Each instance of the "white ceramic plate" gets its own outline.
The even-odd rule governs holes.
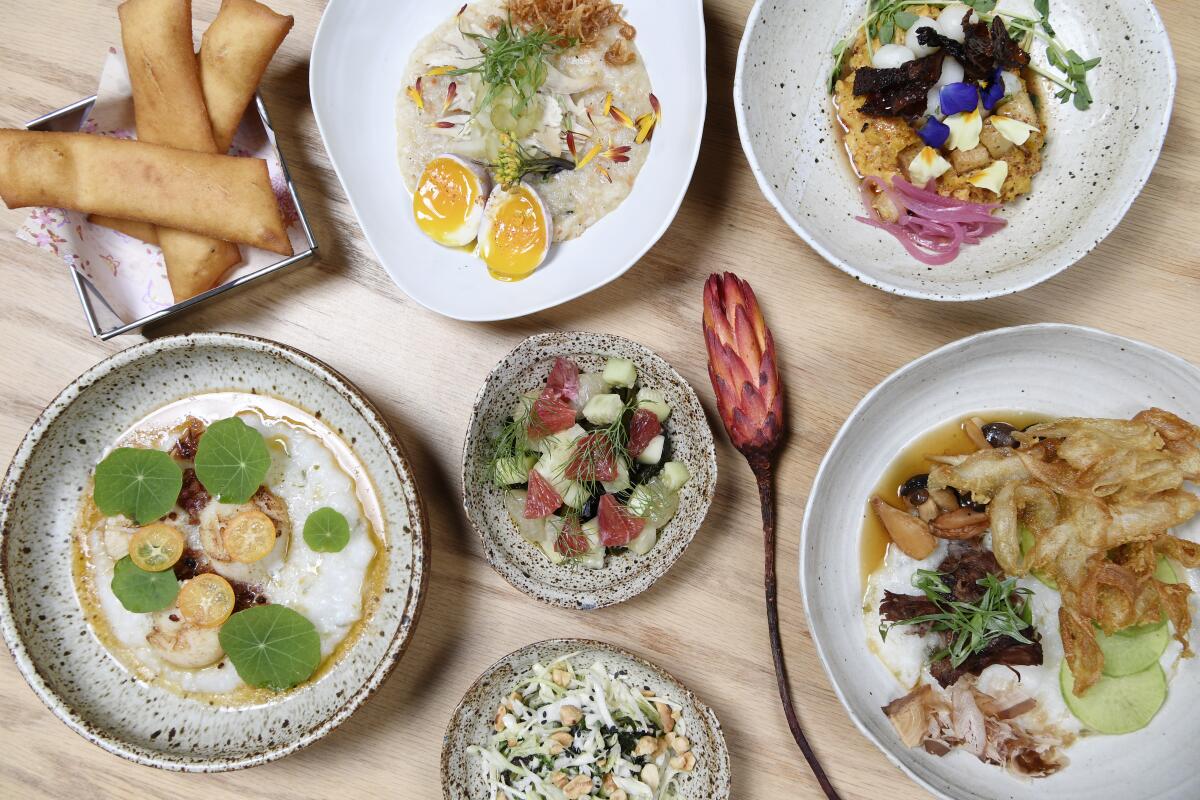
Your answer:
[[[1091,329],[1047,323],[984,333],[946,346],[902,368],[869,393],[848,418],[823,461],[811,491],[802,534],[800,566],[801,587],[814,641],[835,689],[856,725],[896,764],[937,797],[979,800],[986,798],[1084,800],[1119,797],[1176,800],[1200,797],[1200,774],[1194,768],[1195,708],[1200,701],[1200,662],[1185,659],[1171,681],[1165,705],[1147,728],[1130,735],[1085,737],[1066,751],[1072,763],[1056,776],[1025,783],[962,752],[939,758],[903,745],[880,708],[905,691],[867,647],[863,624],[860,542],[867,499],[895,456],[917,437],[944,422],[980,410],[1027,410],[1050,416],[1128,417],[1155,404],[1191,420],[1200,420],[1200,370],[1177,357],[1148,345]],[[1190,539],[1200,539],[1200,519],[1174,530]],[[1196,570],[1187,576],[1194,589],[1200,588]],[[1200,625],[1193,624],[1192,637],[1200,636]]]
[[[415,627],[427,583],[429,551],[427,528],[411,470],[400,445],[375,407],[339,374],[307,355],[277,343],[240,334],[202,333],[140,343],[99,363],[70,384],[37,419],[18,448],[0,490],[0,629],[19,669],[39,698],[73,730],[104,749],[141,764],[179,771],[212,772],[248,767],[281,758],[330,733],[376,691],[401,657]],[[81,607],[72,576],[72,538],[82,490],[108,445],[146,414],[192,394],[227,390],[272,395],[321,417],[350,444],[373,482],[383,509],[386,542],[385,589],[354,643],[314,680],[256,705],[221,707],[181,696],[137,678],[116,660],[96,636]]]
[[[965,246],[954,263],[930,268],[913,259],[891,235],[854,220],[864,213],[858,186],[837,133],[827,89],[833,45],[861,21],[867,0],[815,3],[798,0],[758,0],[749,18],[739,54],[735,87],[735,104],[742,144],[763,192],[795,232],[830,263],[867,284],[900,295],[937,300],[975,300],[1017,292],[1046,280],[1080,260],[1116,227],[1144,185],[1160,153],[1170,117],[1177,78],[1169,39],[1151,0],[1051,0],[1051,20],[1060,40],[1083,54],[1104,59],[1087,77],[1096,103],[1086,113],[1048,98],[1048,139],[1042,172],[1035,177],[1032,194],[998,211],[1009,221],[1006,229],[977,246]],[[1044,48],[1035,48],[1034,63],[1045,64]]]
[[[432,29],[458,11],[464,0],[332,0],[326,9],[314,41],[310,69],[310,92],[316,120],[330,157],[366,237],[382,265],[404,293],[435,312],[471,322],[519,317],[574,299],[616,279],[634,265],[664,233],[677,213],[697,162],[706,109],[706,42],[701,0],[627,0],[627,19],[638,29],[636,43],[646,63],[655,94],[663,104],[663,119],[656,130],[651,153],[628,199],[576,240],[554,246],[548,261],[527,280],[505,284],[490,278],[481,262],[469,253],[439,246],[421,233],[412,218],[410,196],[404,185],[397,159],[395,104],[412,49]]]

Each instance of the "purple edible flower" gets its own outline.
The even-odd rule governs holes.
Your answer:
[[[932,115],[918,131],[919,136],[925,144],[936,149],[941,148],[945,143],[949,137],[950,131],[949,127]]]
[[[976,85],[964,82],[958,82],[945,85],[940,91],[939,98],[941,112],[947,116],[962,112],[968,112],[976,109],[979,102],[979,91]]]
[[[982,93],[982,100],[984,108],[990,111],[1001,101],[1005,94],[1003,77],[1001,69],[998,66],[994,71],[987,86]]]

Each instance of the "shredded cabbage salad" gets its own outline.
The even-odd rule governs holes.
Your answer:
[[[482,773],[492,791],[492,800],[670,800],[676,797],[676,784],[680,775],[690,772],[697,763],[681,717],[679,704],[645,689],[631,687],[623,670],[611,675],[599,662],[585,672],[577,672],[566,655],[547,666],[535,664],[515,689],[497,708],[492,739],[486,746],[471,746],[469,753],[480,757]]]

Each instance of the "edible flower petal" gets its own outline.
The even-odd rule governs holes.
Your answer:
[[[594,144],[585,154],[582,159],[577,159],[576,164],[576,170],[581,169],[594,159],[598,155],[603,151],[603,146],[599,144]]]
[[[425,106],[421,90],[422,88],[422,77],[418,76],[414,85],[407,88],[406,91],[407,96],[411,99],[420,111],[425,111]]]
[[[951,168],[951,164],[932,147],[926,146],[913,159],[908,166],[909,179],[914,185],[925,186],[929,181],[937,178],[944,174]]]
[[[653,132],[661,118],[661,107],[659,101],[652,92],[649,97],[652,111],[639,117],[636,122],[638,132],[635,138],[635,143],[640,144],[653,140]]]
[[[1003,137],[1015,145],[1020,146],[1025,144],[1031,133],[1040,131],[1037,127],[1003,115],[994,115],[989,118],[991,123]]]
[[[635,125],[632,119],[623,111],[614,105],[609,108],[609,116],[619,124],[627,128],[635,129]]]
[[[990,191],[998,195],[1009,172],[1009,166],[1007,162],[1002,160],[997,160],[984,169],[968,177],[967,181],[973,185]]]
[[[457,82],[452,81],[448,86],[447,93],[443,106],[442,114],[446,114],[450,110],[457,95]]]
[[[995,108],[998,103],[1002,100],[1006,93],[1002,70],[998,67],[995,69],[987,86],[982,93],[982,100],[984,108],[989,111]]]
[[[451,66],[435,66],[425,73],[426,76],[431,77],[435,77],[447,74],[456,70],[458,68]]]
[[[943,86],[939,94],[939,102],[942,113],[949,116],[962,112],[974,111],[979,105],[979,90],[974,84],[965,82],[956,82]]]
[[[918,131],[919,136],[925,144],[932,148],[940,148],[944,146],[950,135],[950,128],[945,124],[932,115]]]
[[[979,145],[979,139],[982,128],[982,119],[979,109],[971,111],[955,114],[946,118],[945,123],[950,131],[947,146],[950,150],[970,151]]]

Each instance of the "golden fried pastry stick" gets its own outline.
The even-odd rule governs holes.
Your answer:
[[[227,152],[240,122],[273,56],[293,25],[293,17],[278,14],[255,0],[223,0],[219,13],[203,36],[199,57],[200,81],[218,152]]]
[[[8,207],[51,206],[127,219],[190,232],[218,240],[242,243],[288,256],[293,252],[264,160],[181,150],[143,142],[79,133],[55,133],[0,129],[0,197]]]

